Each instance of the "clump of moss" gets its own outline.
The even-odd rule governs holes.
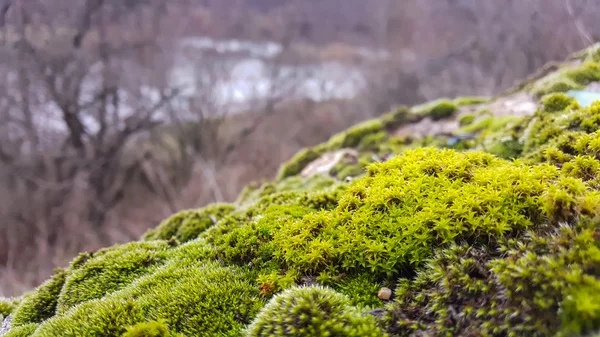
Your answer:
[[[326,271],[321,273],[317,279],[319,283],[328,286],[345,295],[350,299],[352,305],[362,308],[369,309],[379,308],[384,304],[382,300],[378,298],[378,293],[384,283],[379,280],[373,275],[366,273],[349,276],[339,277],[342,275],[332,275]]]
[[[259,314],[247,330],[246,336],[251,337],[296,337],[306,336],[323,337],[328,336],[351,337],[373,337],[386,335],[376,326],[373,317],[363,315],[351,305],[348,298],[330,289],[320,287],[291,288],[273,298]]]
[[[476,116],[471,114],[467,114],[462,116],[459,118],[459,125],[461,126],[465,126],[469,125],[474,122],[474,121],[476,118]]]
[[[452,116],[458,109],[457,104],[447,99],[440,99],[429,103],[412,108],[418,113],[423,114],[430,117],[434,120],[440,120]]]
[[[512,116],[508,116],[498,117],[491,116],[487,117],[483,117],[464,127],[459,130],[460,133],[474,133],[486,131],[487,132],[496,132],[506,128],[509,124],[518,122],[522,118]]]
[[[346,179],[348,177],[355,177],[360,175],[364,173],[365,171],[364,167],[358,164],[354,164],[356,165],[343,165],[334,169],[335,171],[335,175],[337,179],[342,180]]]
[[[57,269],[51,279],[44,283],[33,292],[24,298],[14,313],[13,324],[16,327],[33,323],[38,324],[55,315],[57,309],[58,299],[68,274],[65,270]]]
[[[563,93],[556,93],[550,94],[542,97],[542,102],[544,111],[551,112],[559,112],[564,110],[570,106],[572,106],[576,101],[575,99]]]
[[[76,269],[72,270],[66,279],[58,300],[57,312],[62,313],[79,304],[91,300],[101,298],[106,295],[127,286],[135,279],[150,272],[165,262],[168,255],[168,250],[172,248],[166,241],[153,241],[151,242],[136,242],[112,247],[98,252],[83,265]]]
[[[523,144],[519,140],[512,137],[508,137],[493,142],[485,147],[486,152],[490,153],[500,158],[505,159],[517,159],[522,155],[523,151]]]
[[[261,210],[259,219],[251,216],[244,219],[250,224],[245,226],[240,226],[240,222],[228,223],[220,224],[214,231],[221,231],[219,236],[215,237],[213,232],[210,239],[215,246],[218,257],[227,262],[241,263],[246,264],[250,263],[259,269],[263,267],[277,263],[273,258],[276,252],[276,248],[273,243],[274,237],[279,230],[290,223],[300,219],[307,214],[316,210],[312,207],[299,204],[296,198],[293,203],[273,204]]]
[[[386,114],[381,117],[383,124],[384,128],[388,130],[392,130],[402,125],[411,123],[415,123],[421,120],[425,117],[424,115],[411,112],[410,108],[405,106],[399,106],[395,111]]]
[[[586,85],[592,82],[600,80],[600,65],[592,61],[588,61],[580,65],[572,67],[568,67],[547,76],[535,83],[531,91],[536,97],[541,97],[547,94],[562,92],[566,92],[573,89],[581,89]]]
[[[471,96],[472,97],[467,96],[465,97],[459,97],[454,100],[454,103],[458,106],[467,106],[485,103],[489,101],[489,98],[485,97]]]
[[[595,238],[597,229],[576,229],[572,227],[564,227],[550,236],[534,234],[520,240],[510,239],[501,243],[498,248],[462,245],[440,251],[414,280],[401,279],[396,290],[397,300],[388,310],[389,333],[400,336],[417,335],[421,332],[439,336],[444,335],[458,336],[467,335],[475,331],[480,335],[495,336],[551,336],[560,331],[567,335],[589,333],[600,328],[600,311],[597,306],[598,301],[600,254]]]
[[[27,324],[11,328],[11,330],[3,337],[27,337],[32,336],[35,332],[39,325],[34,323],[31,323]]]
[[[186,242],[196,238],[204,231],[228,214],[235,210],[235,206],[230,204],[212,204],[198,210],[188,210],[182,211],[172,216],[164,221],[155,229],[151,230],[144,235],[144,240],[168,240],[174,237],[181,242]]]
[[[275,190],[278,192],[316,192],[321,191],[335,185],[337,183],[332,179],[321,174],[317,174],[310,177],[303,178],[301,177],[291,177],[282,181],[276,185]]]
[[[377,152],[382,144],[387,140],[388,136],[385,131],[381,131],[381,132],[370,134],[364,137],[359,143],[358,148],[361,151],[372,151]]]
[[[45,321],[33,336],[37,337],[64,336],[118,336],[127,333],[127,328],[151,320],[166,320],[172,334],[180,333],[187,336],[239,336],[241,331],[264,305],[258,294],[258,289],[249,283],[247,273],[241,269],[222,266],[216,263],[199,262],[192,258],[183,256],[173,260],[153,273],[142,277],[129,287],[105,297],[83,303],[69,311]]]
[[[543,110],[536,114],[535,118],[530,124],[529,129],[523,137],[524,139],[525,153],[530,160],[535,161],[548,161],[561,164],[571,159],[573,155],[595,155],[593,136],[600,127],[600,102],[595,102],[591,106],[584,108],[577,108],[567,114],[545,114]],[[588,142],[593,147],[588,149]]]
[[[320,153],[311,149],[303,149],[298,153],[289,161],[281,166],[278,176],[278,179],[282,179],[299,174],[305,167],[313,161],[320,157]]]
[[[260,188],[261,184],[255,181],[246,185],[240,193],[237,198],[236,203],[239,204],[243,204],[247,202],[247,201],[252,198],[250,197]]]
[[[60,286],[41,287],[25,297],[20,309],[28,318],[10,332],[43,337],[148,335],[165,336],[239,336],[245,330],[248,335],[339,335],[384,335],[377,325],[394,336],[518,335],[539,336],[586,334],[600,330],[598,306],[600,260],[598,250],[600,200],[600,103],[584,108],[566,102],[564,95],[544,96],[542,107],[534,116],[518,119],[478,116],[469,125],[475,137],[455,148],[467,151],[475,146],[490,153],[408,148],[419,146],[448,147],[448,136],[434,136],[414,140],[389,138],[386,132],[403,123],[425,118],[428,108],[402,109],[377,121],[369,121],[340,134],[297,157],[298,161],[281,170],[290,174],[284,178],[248,188],[237,205],[226,205],[213,214],[206,209],[176,215],[147,234],[145,241],[82,254],[72,262]],[[340,163],[329,174],[341,179],[346,175],[362,176],[347,184],[324,174],[303,178],[298,173],[318,155],[344,147],[356,148],[360,159]],[[575,83],[593,80],[593,75],[570,68],[560,72]],[[376,296],[381,287],[395,288],[394,298],[386,303]],[[373,309],[371,315],[387,314],[382,322],[361,311]],[[266,301],[275,296],[262,313]]]
[[[139,323],[131,327],[127,328],[127,331],[120,337],[183,337],[183,335],[177,334],[171,334],[166,320],[160,319],[162,320]]]
[[[18,299],[6,298],[0,297],[0,316],[6,317],[10,315],[15,309],[19,304],[20,301]],[[0,322],[1,324],[1,319]]]
[[[369,120],[354,126],[341,133],[334,136],[326,143],[326,148],[329,150],[337,150],[343,148],[354,148],[358,146],[363,139],[373,134],[381,134],[384,128],[384,123],[378,119],[372,119],[374,120]]]
[[[279,199],[288,197],[294,199],[300,193],[317,192],[332,188],[339,183],[330,177],[323,174],[316,174],[309,177],[294,176],[273,182],[268,182],[248,193],[244,197],[241,208],[254,207],[272,203]]]
[[[541,222],[546,216],[542,194],[560,179],[558,169],[552,165],[529,166],[499,160],[490,155],[475,152],[462,154],[449,150],[420,149],[409,151],[384,163],[374,164],[368,167],[368,176],[353,183],[343,195],[334,210],[308,213],[299,221],[293,221],[280,228],[273,237],[277,259],[287,266],[305,273],[314,273],[333,268],[335,272],[369,272],[383,277],[420,266],[432,254],[432,250],[459,240],[486,242],[492,238],[515,235]],[[581,196],[573,195],[576,205],[582,202]]]

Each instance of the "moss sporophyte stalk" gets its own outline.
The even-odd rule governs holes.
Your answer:
[[[595,56],[562,66],[554,73],[520,86],[538,108],[529,115],[512,116],[498,110],[503,96],[486,99],[471,97],[439,100],[412,108],[404,107],[333,136],[329,141],[305,150],[282,165],[276,180],[248,185],[235,202],[179,211],[148,231],[141,240],[79,255],[37,288],[16,299],[0,299],[0,318],[10,316],[13,324],[7,336],[123,336],[128,337],[163,336],[344,336],[593,336],[600,328],[600,102],[582,106],[566,92],[600,79]],[[456,124],[455,133],[420,137],[396,131],[424,121]],[[324,155],[352,149],[352,160],[341,160],[316,174],[302,174],[303,170]]]

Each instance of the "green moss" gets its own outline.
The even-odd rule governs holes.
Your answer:
[[[472,123],[460,129],[458,133],[475,133],[484,131],[491,132],[496,132],[506,128],[509,124],[518,122],[522,118],[512,116],[508,116],[498,117],[489,116],[476,120]]]
[[[17,299],[0,297],[0,316],[6,317],[10,315],[19,304],[20,301]]]
[[[381,117],[382,122],[385,129],[389,130],[393,130],[403,125],[419,122],[421,120],[426,116],[422,114],[413,113],[409,107],[403,106],[399,106],[395,111],[386,114]]]
[[[296,284],[296,281],[300,276],[292,271],[288,271],[286,274],[282,274],[278,271],[271,271],[269,274],[265,273],[258,276],[257,279],[258,284],[261,291],[261,295],[267,297],[290,287]]]
[[[131,327],[127,328],[127,331],[121,337],[175,337],[179,336],[183,337],[183,335],[176,334],[171,334],[166,320],[159,320],[155,321],[139,323]]]
[[[278,229],[273,239],[277,258],[285,265],[303,273],[314,273],[334,268],[338,272],[367,272],[384,277],[420,266],[431,254],[433,249],[460,240],[487,242],[491,239],[517,234],[543,221],[547,217],[546,200],[541,194],[560,181],[558,169],[550,165],[530,166],[502,161],[481,153],[460,154],[449,150],[418,149],[409,151],[385,163],[369,165],[367,177],[358,180],[343,194],[335,210],[308,213],[299,221],[293,221]],[[566,191],[578,208],[584,197]]]
[[[479,116],[468,125],[478,136],[459,146],[464,152],[410,147],[447,147],[448,136],[434,136],[421,139],[390,139],[384,131],[425,117],[426,109],[405,109],[347,130],[310,150],[315,158],[326,152],[344,147],[358,148],[359,158],[341,162],[329,173],[334,176],[358,175],[350,184],[323,174],[304,178],[297,174],[311,161],[304,154],[285,178],[249,186],[236,205],[181,212],[148,233],[143,241],[79,255],[65,272],[64,284],[54,279],[22,298],[24,303],[12,311],[26,317],[11,333],[22,330],[34,336],[120,336],[124,335],[193,336],[288,335],[310,336],[383,335],[377,326],[394,336],[565,336],[588,335],[600,329],[598,307],[600,198],[600,102],[584,108],[568,103],[563,94],[542,97],[543,107],[533,116],[520,119]],[[593,63],[581,67],[559,70],[560,75],[577,84],[593,80]],[[381,287],[396,288],[393,299],[385,303],[376,296]],[[385,312],[383,320],[370,317]]]
[[[100,298],[110,293],[129,285],[132,281],[150,272],[165,262],[168,252],[171,247],[166,241],[153,241],[151,242],[135,242],[106,249],[98,252],[80,268],[71,271],[66,280],[59,297],[57,311],[62,314],[74,306],[87,301]]]
[[[247,202],[252,199],[252,197],[260,187],[260,184],[257,182],[251,182],[243,188],[243,189],[238,196],[236,202],[238,204],[243,204]]]
[[[575,108],[571,111],[566,112],[562,114],[546,114],[541,111],[530,124],[529,128],[523,136],[524,146],[524,153],[531,161],[549,161],[558,164],[562,164],[571,159],[573,155],[596,155],[596,132],[600,127],[600,101],[585,108]]]
[[[330,289],[319,287],[308,287],[306,288],[292,288],[273,298],[257,317],[247,330],[246,337],[280,337],[306,336],[323,337],[328,336],[351,337],[365,337],[386,336],[377,326],[373,318],[361,314],[356,308],[352,307],[348,298]]]
[[[21,326],[15,327],[14,327],[3,337],[27,337],[32,336],[35,332],[39,325],[34,323],[30,323]]]
[[[430,117],[434,120],[439,120],[450,117],[452,114],[458,110],[458,106],[453,102],[447,99],[440,99],[435,101],[418,106],[414,107],[413,110],[418,113],[423,114]]]
[[[342,166],[335,168],[334,168],[337,179],[342,180],[346,179],[348,177],[355,177],[360,175],[364,173],[365,171],[364,167],[361,165],[342,165]]]
[[[276,192],[316,192],[321,191],[335,185],[336,182],[332,179],[324,175],[320,174],[317,174],[310,177],[303,178],[299,177],[291,177],[284,180],[277,184],[276,189],[275,187]]]
[[[523,152],[523,145],[518,139],[510,138],[497,140],[485,148],[486,152],[490,153],[500,158],[507,159],[515,159],[520,157]]]
[[[388,136],[385,131],[381,131],[381,132],[370,134],[364,137],[359,143],[358,148],[361,151],[375,151],[375,152],[379,150],[381,145],[387,140]]]
[[[289,161],[281,166],[278,176],[278,179],[282,179],[299,174],[305,167],[313,161],[320,157],[319,153],[311,149],[304,149],[298,153]]]
[[[571,106],[576,102],[573,98],[563,93],[556,93],[550,94],[542,97],[542,102],[544,111],[551,112],[558,112],[562,111]]]
[[[369,120],[352,127],[348,129],[344,132],[332,137],[328,143],[329,150],[334,150],[342,148],[353,148],[358,146],[364,138],[369,136],[373,134],[377,134],[381,135],[384,125],[382,121],[377,119],[373,120]]]
[[[479,97],[475,96],[471,97],[466,96],[468,97],[460,97],[455,99],[454,102],[457,106],[467,106],[485,103],[489,101],[489,98],[485,97]]]
[[[212,204],[198,210],[188,210],[182,211],[172,216],[161,223],[156,229],[152,230],[145,236],[144,240],[168,240],[174,237],[181,242],[186,242],[196,238],[203,232],[225,216],[235,210],[235,206],[230,204]]]
[[[593,46],[589,48],[588,47],[586,58],[587,61],[593,61],[599,63],[600,63],[600,43],[599,45],[598,43]]]
[[[467,114],[462,116],[459,118],[459,125],[462,126],[466,126],[471,124],[476,118],[476,116],[471,114]]]
[[[37,337],[64,336],[119,336],[127,332],[127,328],[151,320],[166,320],[172,333],[179,333],[189,336],[238,336],[243,327],[248,324],[264,304],[258,295],[258,289],[249,284],[247,275],[242,269],[223,267],[215,263],[201,263],[187,257],[174,260],[155,272],[141,278],[132,286],[100,299],[86,302],[59,316],[54,317],[43,323],[33,336]]]
[[[578,66],[568,67],[547,76],[535,83],[531,91],[536,97],[541,97],[547,94],[565,92],[574,89],[581,89],[586,85],[591,82],[600,80],[600,66],[596,63],[592,61],[588,61]]]
[[[330,286],[337,291],[346,295],[350,300],[352,305],[367,309],[373,309],[381,307],[385,304],[383,302],[377,295],[383,284],[375,276],[365,273],[350,277],[340,277],[340,275],[332,275],[327,272],[322,272],[318,279],[322,285]]]
[[[335,180],[322,174],[318,174],[308,177],[293,176],[274,182],[268,182],[244,196],[243,207],[254,207],[258,204],[263,205],[267,205],[273,203],[282,198],[288,198],[295,199],[298,193],[309,192],[316,192],[325,190],[338,184]]]
[[[213,236],[211,239],[216,248],[219,258],[227,262],[239,263],[246,264],[251,263],[259,269],[263,266],[272,264],[276,262],[273,258],[276,252],[276,248],[273,243],[273,239],[276,234],[281,228],[315,210],[310,206],[299,205],[300,202],[293,199],[295,203],[273,204],[261,210],[260,217],[256,219],[252,216],[241,220],[249,224],[243,227],[239,222],[231,223],[225,223],[214,230],[220,230],[220,235],[217,237]]]
[[[28,296],[24,298],[14,313],[13,322],[13,326],[20,326],[32,323],[39,323],[55,315],[57,308],[58,299],[68,274],[65,270],[57,269],[51,279],[48,280]]]
[[[564,226],[560,231],[549,236],[532,234],[521,240],[510,239],[502,243],[498,249],[487,249],[483,247],[463,245],[453,247],[438,253],[414,280],[401,279],[398,285],[396,303],[389,309],[390,334],[405,336],[427,332],[433,335],[445,335],[460,336],[475,331],[484,336],[553,336],[560,330],[567,335],[571,333],[589,333],[600,328],[600,311],[597,306],[599,281],[600,251],[595,240],[596,229],[576,229]]]

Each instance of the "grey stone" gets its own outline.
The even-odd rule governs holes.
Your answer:
[[[3,320],[1,325],[0,328],[0,337],[4,336],[10,331],[12,324],[12,319],[13,319],[12,315],[9,315]]]

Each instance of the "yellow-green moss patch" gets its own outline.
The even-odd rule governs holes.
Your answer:
[[[587,61],[581,65],[575,66],[569,66],[557,72],[551,74],[536,82],[531,91],[536,97],[541,97],[547,94],[562,92],[566,92],[573,89],[581,89],[588,83],[600,80],[600,66],[596,63],[592,61]]]
[[[438,120],[450,117],[459,109],[456,103],[450,100],[446,99],[440,99],[435,101],[418,106],[412,108],[417,113],[423,114],[430,117],[434,120]]]

